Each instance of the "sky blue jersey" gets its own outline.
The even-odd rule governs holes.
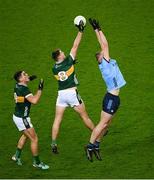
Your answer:
[[[118,89],[125,85],[126,83],[126,81],[125,81],[123,76],[120,70],[116,61],[117,60],[111,59],[109,60],[111,61],[108,61],[104,58],[103,57],[101,64],[99,64],[99,68],[101,72],[103,78],[106,84],[107,88],[107,90],[108,92],[113,90]]]

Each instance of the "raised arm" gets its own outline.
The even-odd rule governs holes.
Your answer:
[[[110,58],[109,53],[109,49],[108,42],[103,32],[102,31],[98,21],[94,20],[96,19],[92,20],[90,17],[89,21],[95,31],[96,35],[97,38],[101,48],[101,50],[103,54],[105,59],[109,60]]]
[[[79,25],[77,26],[76,26],[79,30],[79,31],[74,41],[73,46],[70,52],[70,53],[73,57],[75,59],[79,45],[82,38],[82,36],[84,29],[83,21],[80,21]]]
[[[44,82],[42,78],[39,83],[38,90],[36,94],[35,95],[31,95],[26,98],[29,102],[33,104],[37,104],[41,96],[43,88]]]
[[[82,35],[83,33],[79,31],[74,41],[73,46],[70,52],[70,53],[74,58],[75,59],[79,45],[82,38]]]
[[[109,53],[109,49],[108,42],[104,34],[101,30],[97,31],[98,32],[95,31],[97,36],[99,36],[97,34],[99,34],[101,44],[100,45],[104,55],[104,58],[108,60],[110,59]]]
[[[95,30],[96,36],[100,45],[102,52],[103,50],[102,44],[103,46],[100,36],[98,29]]]

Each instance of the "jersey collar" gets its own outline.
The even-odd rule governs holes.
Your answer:
[[[103,60],[105,60],[108,64],[110,62],[110,58],[108,61],[107,59],[103,57],[102,61]]]
[[[16,84],[21,85],[27,87],[27,84],[22,83],[18,83]]]
[[[56,62],[56,64],[60,64],[65,60],[58,60],[60,61]]]

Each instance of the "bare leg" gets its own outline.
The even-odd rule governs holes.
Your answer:
[[[109,125],[111,124],[112,119],[110,119],[110,120],[107,127],[102,131],[102,137],[105,136],[106,132],[107,133]]]
[[[112,118],[112,115],[109,114],[103,111],[102,110],[101,115],[100,122],[98,124],[94,129],[92,132],[90,139],[90,142],[85,149],[86,151],[86,155],[89,161],[90,160],[92,163],[93,159],[93,152],[98,160],[102,160],[101,155],[100,157],[99,146],[99,142],[95,142],[98,141],[100,141],[101,135],[102,137],[105,132]]]
[[[33,157],[33,166],[41,169],[48,169],[49,167],[49,166],[43,163],[42,164],[39,157],[38,148],[38,138],[34,128],[30,128],[23,131],[23,132],[25,135],[26,136],[30,139],[31,143],[31,150]]]
[[[12,158],[13,161],[17,161],[15,162],[19,165],[22,165],[22,163],[20,159],[21,153],[22,148],[23,148],[25,143],[28,138],[30,139],[31,143],[31,151],[34,157],[37,161],[38,164],[40,164],[40,162],[38,154],[38,139],[36,134],[34,128],[30,128],[28,129],[27,129],[23,131],[23,135],[20,138],[18,142],[17,149],[15,154]]]
[[[20,138],[17,145],[17,148],[22,149],[23,149],[24,146],[26,142],[27,138],[24,134],[20,137]]]
[[[83,121],[86,126],[87,127],[91,130],[93,131],[94,127],[95,127],[93,122],[92,121],[89,117],[86,111],[86,109],[84,103],[80,104],[79,106],[75,106],[74,109],[80,116],[81,117]],[[98,136],[96,140],[99,142],[101,138],[102,135]]]
[[[56,109],[54,122],[52,128],[52,140],[56,140],[57,136],[58,136],[61,123],[64,112],[66,108],[67,107],[64,107],[56,106]]]
[[[94,125],[90,118],[89,117],[86,111],[84,103],[83,103],[79,105],[74,107],[74,110],[79,114],[83,121],[86,126],[87,127],[91,130],[95,129],[94,128]]]
[[[18,165],[22,165],[22,163],[20,159],[21,153],[24,146],[26,142],[27,138],[23,133],[19,140],[17,146],[17,148],[15,154],[12,158],[12,160],[16,161]]]
[[[97,138],[101,136],[102,133],[105,133],[105,131],[109,124],[112,118],[112,115],[109,114],[103,111],[101,113],[101,117],[100,121],[96,127],[94,129],[91,135],[90,142],[90,143],[94,144],[94,143],[97,139]]]
[[[26,136],[30,139],[31,143],[31,151],[33,156],[38,156],[38,138],[36,133],[34,129],[35,128],[31,128],[24,130],[25,137]]]

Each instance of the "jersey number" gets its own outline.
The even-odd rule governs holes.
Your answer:
[[[65,71],[61,71],[58,73],[59,79],[60,81],[64,81],[68,79],[68,76]]]

